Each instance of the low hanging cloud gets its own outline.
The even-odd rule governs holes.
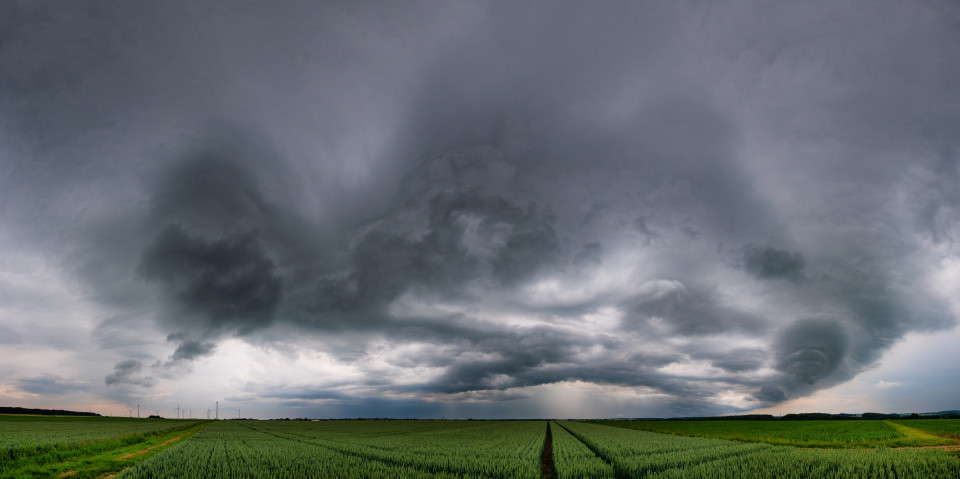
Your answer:
[[[129,359],[120,362],[115,365],[113,373],[109,374],[105,377],[105,382],[106,386],[126,384],[147,387],[151,387],[154,383],[153,379],[143,374],[143,363],[134,359]]]
[[[281,297],[282,281],[274,272],[275,266],[265,254],[255,231],[240,233],[208,241],[201,237],[193,237],[179,225],[171,225],[159,233],[155,239],[144,251],[137,272],[147,280],[158,284],[171,301],[180,308],[179,312],[190,318],[190,328],[199,328],[200,332],[207,335],[229,330],[241,335],[269,325]]]
[[[934,2],[915,9],[898,2],[873,2],[861,9],[803,5],[714,7],[676,3],[594,6],[561,2],[546,11],[533,4],[366,5],[356,8],[297,1],[266,12],[262,4],[233,9],[172,3],[93,10],[80,1],[53,15],[38,3],[7,19],[0,85],[5,171],[0,186],[10,197],[0,219],[20,226],[10,240],[25,251],[62,252],[63,274],[78,283],[80,295],[102,310],[93,346],[113,355],[114,369],[94,373],[115,391],[175,381],[195,364],[223,353],[236,340],[282,356],[321,354],[333,380],[305,378],[295,385],[251,384],[236,397],[344,405],[349,400],[397,411],[422,411],[430,405],[489,404],[489,415],[555,387],[603,387],[673,416],[740,411],[797,398],[849,380],[877,364],[890,347],[912,332],[945,330],[957,324],[948,297],[931,285],[956,256],[951,246],[960,229],[955,139],[960,113],[953,91],[960,65],[942,54],[943,45],[958,44],[954,5]],[[2,326],[7,342],[21,344],[31,335]]]
[[[785,279],[798,280],[802,279],[805,262],[802,255],[769,247],[762,247],[755,245],[744,246],[743,257],[744,270],[760,279]]]
[[[213,343],[202,343],[198,341],[188,340],[180,343],[170,359],[173,361],[188,360],[193,360],[201,357],[208,356],[214,353],[216,345]]]
[[[57,396],[61,395],[89,389],[87,385],[77,383],[68,379],[54,375],[49,375],[45,376],[22,378],[16,381],[17,386],[19,389],[28,393],[46,396]]]

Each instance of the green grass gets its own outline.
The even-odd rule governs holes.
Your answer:
[[[918,419],[914,420],[895,420],[887,421],[890,423],[926,432],[935,436],[960,440],[960,419]]]
[[[593,423],[562,422],[557,424],[566,429],[598,457],[611,464],[614,472],[613,476],[582,476],[587,477],[706,478],[848,478],[881,478],[914,479],[960,477],[960,461],[939,449],[892,449],[884,446],[867,449],[822,449],[787,447],[761,443],[748,443],[716,439],[673,436],[633,429],[612,427]],[[555,455],[566,446],[554,444]]]
[[[903,433],[891,424],[878,420],[746,421],[735,420],[719,421],[599,421],[595,423],[625,428],[685,436],[734,440],[744,442],[758,442],[799,447],[830,448],[846,448],[924,446],[950,444],[954,441],[937,437]]]
[[[75,444],[129,435],[150,433],[154,431],[197,423],[197,420],[134,419],[128,418],[65,416],[42,416],[0,415],[0,449],[4,454],[0,455],[0,461],[15,455],[22,455],[19,451],[40,450],[52,448],[68,448]]]
[[[590,479],[614,477],[614,471],[611,465],[597,455],[587,446],[568,432],[565,428],[559,426],[553,422],[552,430],[553,442],[553,457],[556,468],[556,472],[559,479]]]
[[[115,418],[47,417],[14,418],[6,417],[0,420],[1,437],[5,447],[0,458],[0,479],[17,478],[54,477],[70,471],[73,478],[98,477],[103,474],[118,472],[134,463],[147,459],[160,451],[160,447],[130,458],[120,459],[120,457],[159,445],[173,438],[190,435],[207,425],[205,421],[134,420]]]
[[[34,418],[0,419],[6,455],[0,462],[0,479],[45,477],[100,478],[119,473],[116,479],[318,477],[359,478],[487,478],[512,479],[541,477],[540,464],[546,429],[545,421],[204,421],[134,420],[114,418]],[[960,421],[913,420],[909,421],[787,421],[780,422],[716,421],[680,422],[656,421],[613,421],[610,425],[571,421],[551,422],[553,459],[557,479],[591,479],[637,477],[660,478],[915,478],[960,477],[960,460],[941,449],[891,448],[889,444],[920,445],[956,441],[935,436],[955,434]],[[686,437],[680,434],[732,435],[740,441],[706,437]],[[672,433],[666,434],[641,430],[651,424]],[[25,447],[20,436],[34,438],[35,444]]]
[[[312,422],[260,421],[222,421],[214,423],[187,442],[169,448],[148,461],[139,464],[120,475],[117,479],[146,478],[322,477],[367,478],[530,478],[540,476],[540,459],[546,423],[542,421],[530,422],[460,421],[334,421]]]

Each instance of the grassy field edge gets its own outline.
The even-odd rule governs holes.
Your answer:
[[[146,434],[142,433],[99,441],[64,450],[54,450],[5,462],[0,479],[14,479],[44,477],[69,477],[78,479],[102,477],[119,472],[137,463],[148,459],[166,448],[182,442],[208,425],[208,420],[193,424],[165,429]]]

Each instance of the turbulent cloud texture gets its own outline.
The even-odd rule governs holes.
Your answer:
[[[960,124],[957,6],[946,2],[815,2],[775,4],[748,2],[543,3],[377,4],[358,5],[285,2],[276,9],[255,3],[228,8],[206,3],[127,4],[14,2],[3,5],[0,69],[2,188],[8,198],[0,219],[13,232],[1,238],[12,256],[18,251],[57,252],[56,274],[69,280],[97,313],[86,319],[93,345],[113,366],[97,365],[109,397],[127,400],[180,380],[238,340],[278,358],[323,371],[283,383],[247,379],[232,391],[238,397],[301,408],[318,415],[357,414],[360,406],[407,415],[537,415],[535,404],[557,402],[555,386],[613,398],[602,414],[689,415],[742,411],[776,404],[848,381],[877,364],[887,350],[910,332],[947,330],[956,324],[949,295],[930,285],[957,256],[952,247],[959,225],[956,127]],[[25,341],[20,325],[0,325],[0,344]],[[59,388],[59,381],[22,379],[22,391]]]

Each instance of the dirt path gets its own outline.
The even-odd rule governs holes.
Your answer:
[[[555,479],[556,477],[555,469],[552,452],[552,435],[549,422],[548,421],[546,432],[544,445],[541,460],[541,470],[543,479]]]
[[[960,442],[950,438],[940,437],[918,429],[884,420],[883,422],[907,437],[921,439],[933,439],[943,441],[952,441],[954,444],[946,444],[926,446],[909,446],[897,447],[893,449],[941,449],[947,451],[960,451]]]
[[[907,437],[921,439],[930,439],[942,440],[946,439],[921,430],[884,420],[883,422],[897,431]]]
[[[153,449],[167,445],[180,439],[187,434],[183,434],[159,444],[149,447],[139,451],[122,456],[117,458],[117,460],[123,460],[131,458],[137,455],[143,454]]]

